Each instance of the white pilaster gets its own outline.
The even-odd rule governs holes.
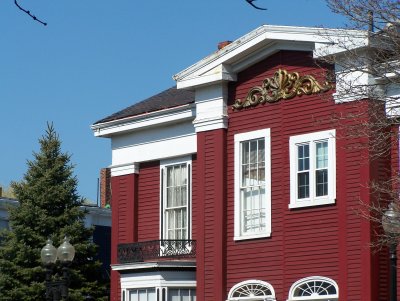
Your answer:
[[[218,129],[227,128],[228,126],[227,101],[228,96],[227,83],[221,82],[220,83],[210,86],[197,87],[195,95],[196,111],[196,117],[193,122],[196,132],[200,132]]]

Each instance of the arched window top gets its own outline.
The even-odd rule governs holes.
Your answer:
[[[263,281],[257,280],[246,280],[248,281],[241,282],[232,287],[228,295],[228,301],[245,300],[266,300],[275,301],[275,292],[272,286],[268,283]]]
[[[318,276],[313,276],[311,277],[303,278],[293,284],[289,292],[289,301],[302,300],[330,300],[328,301],[338,300],[338,286],[335,281],[329,278]]]

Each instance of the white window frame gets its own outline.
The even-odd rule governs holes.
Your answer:
[[[263,129],[234,135],[234,240],[240,240],[260,238],[271,236],[271,147],[270,128]],[[241,202],[240,198],[241,168],[241,142],[263,138],[265,139],[265,192],[266,204],[265,231],[251,234],[242,234],[241,231]]]
[[[323,205],[334,204],[336,200],[336,133],[335,129],[305,134],[293,136],[291,136],[289,141],[290,157],[290,201],[289,208],[298,208]],[[315,142],[320,141],[328,141],[328,194],[323,196],[317,197],[315,191]],[[309,142],[310,148],[310,179],[309,198],[298,199],[298,176],[297,178],[298,162],[297,145],[305,144]]]
[[[163,294],[163,289],[165,292],[165,301],[169,299],[168,298],[169,290],[179,289],[180,290],[193,290],[196,295],[197,293],[195,284],[188,282],[189,283],[175,284],[172,282],[166,282],[162,284],[154,285],[154,284],[136,287],[131,287],[125,290],[123,288],[122,292],[122,296],[125,295],[125,300],[130,301],[132,301],[131,294],[133,291],[144,290],[154,290],[155,296],[155,300],[162,300]]]
[[[192,156],[186,156],[184,157],[175,158],[163,160],[160,163],[160,227],[159,231],[161,240],[167,239],[166,228],[165,207],[166,209],[166,187],[165,183],[166,179],[166,168],[170,166],[182,164],[186,164],[188,172],[190,170],[188,181],[187,198],[188,202],[187,207],[187,224],[188,228],[187,233],[187,240],[190,240],[192,237]]]
[[[288,301],[311,301],[309,300],[318,301],[335,301],[339,300],[339,288],[336,282],[333,280],[329,278],[320,276],[310,276],[312,277],[307,277],[299,280],[294,283],[291,287],[289,291],[289,296]],[[322,282],[330,285],[334,287],[337,294],[310,296],[304,296],[298,297],[294,296],[294,294],[297,288],[306,283],[311,283],[315,281]]]
[[[226,301],[276,301],[275,291],[273,287],[270,283],[264,281],[258,280],[247,280],[236,284],[229,290],[228,297]],[[241,293],[248,296],[238,297],[234,297],[237,290],[241,290]],[[262,289],[271,291],[270,295],[261,294]],[[260,295],[256,296],[254,294],[254,287]]]

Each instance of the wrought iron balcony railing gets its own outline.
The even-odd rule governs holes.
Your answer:
[[[196,240],[154,240],[152,241],[148,241],[132,243],[122,244],[118,244],[118,259],[119,263],[130,263],[147,261],[154,260],[172,259],[191,258],[195,258],[196,254]]]

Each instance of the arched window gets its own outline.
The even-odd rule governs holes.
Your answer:
[[[336,282],[331,279],[325,277],[317,276],[313,276],[311,277],[303,278],[293,284],[289,292],[289,297],[288,301],[303,300],[312,301],[310,300],[327,301],[333,301],[338,300],[339,296],[338,286],[337,286]]]
[[[275,292],[272,286],[268,283],[263,281],[257,280],[246,280],[248,281],[241,282],[232,287],[228,295],[228,301],[242,301],[247,300],[249,301],[258,300],[275,301]]]

